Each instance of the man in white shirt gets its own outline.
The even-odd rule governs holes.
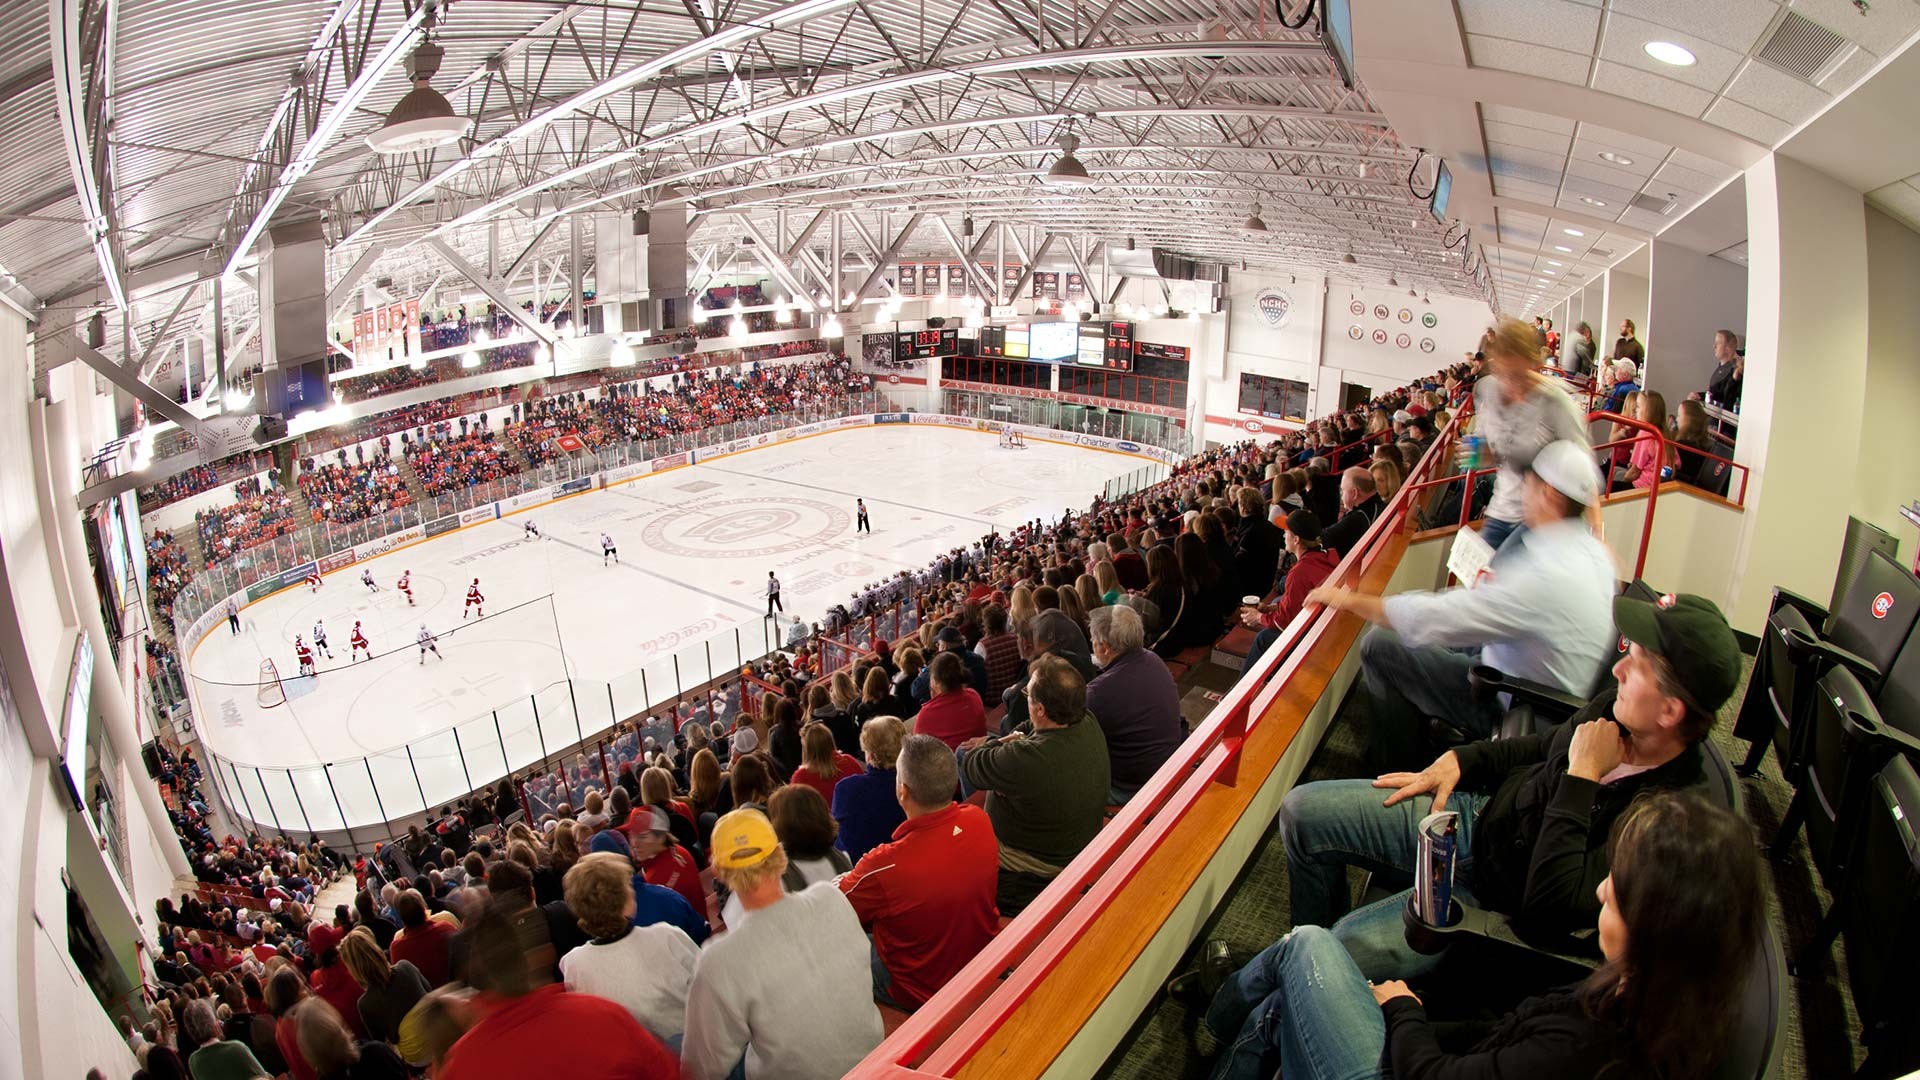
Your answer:
[[[752,917],[705,944],[688,997],[682,1066],[688,1080],[724,1080],[740,1065],[749,1080],[838,1080],[878,1045],[885,1031],[872,999],[871,945],[850,902],[832,881],[820,881],[797,893],[786,894],[781,880],[789,861],[768,819],[756,809],[739,809],[724,816],[714,826],[710,851],[714,876],[726,885]]]
[[[671,1049],[677,1049],[685,1026],[686,1002],[700,951],[683,930],[665,922],[636,927],[631,923],[637,909],[632,863],[616,853],[598,852],[584,856],[566,873],[563,884],[566,902],[590,941],[565,953],[558,965],[569,988],[611,1000],[626,1007],[636,1020]]]
[[[1611,610],[1616,581],[1611,555],[1582,519],[1601,494],[1598,473],[1589,450],[1581,443],[1559,440],[1539,451],[1526,472],[1522,496],[1525,530],[1497,552],[1485,577],[1473,586],[1440,593],[1410,592],[1382,598],[1332,586],[1315,589],[1306,600],[1356,614],[1378,626],[1362,642],[1362,672],[1368,695],[1369,760],[1376,774],[1418,768],[1434,756],[1425,744],[1425,719],[1435,717],[1472,739],[1488,738],[1504,708],[1496,701],[1475,701],[1467,678],[1471,667],[1484,664],[1512,676],[1553,686],[1585,699],[1589,694],[1615,642]]]

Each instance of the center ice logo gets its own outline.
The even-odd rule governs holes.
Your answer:
[[[1285,292],[1269,289],[1261,291],[1256,298],[1256,303],[1261,315],[1271,327],[1278,328],[1286,324],[1291,314],[1292,300]]]
[[[812,550],[843,536],[853,523],[850,511],[821,501],[783,496],[706,501],[661,513],[645,526],[640,540],[644,548],[697,559],[726,558],[757,558],[799,550]]]
[[[763,508],[737,512],[714,518],[694,527],[683,534],[686,539],[703,540],[722,545],[730,545],[783,531],[796,524],[801,515],[793,510],[782,508]]]

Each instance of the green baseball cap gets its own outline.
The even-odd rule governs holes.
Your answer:
[[[1740,650],[1728,622],[1715,604],[1703,597],[1689,594],[1666,594],[1653,603],[1619,595],[1612,602],[1615,623],[1623,637],[1666,660],[1689,703],[1712,712],[1726,702],[1738,685],[1742,667]]]

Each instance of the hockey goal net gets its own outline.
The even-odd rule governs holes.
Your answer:
[[[1006,430],[1001,432],[999,439],[1000,448],[1024,449],[1026,444],[1022,435],[1016,431]]]
[[[264,709],[284,704],[286,700],[286,695],[274,661],[270,659],[262,659],[259,670],[258,693],[258,705]]]

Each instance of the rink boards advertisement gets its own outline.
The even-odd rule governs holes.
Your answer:
[[[357,560],[358,556],[356,549],[346,549],[323,557],[318,560],[318,570],[323,575],[352,564]]]
[[[426,534],[423,526],[414,526],[359,545],[354,550],[359,560],[367,560],[406,544],[423,538]]]
[[[502,516],[524,508],[538,505],[553,500],[556,489],[550,487],[533,490],[498,501],[496,504]]]
[[[592,474],[587,476],[564,482],[555,489],[556,495],[565,495],[579,493],[593,489],[600,474]]]
[[[458,525],[463,526],[470,525],[480,521],[498,518],[498,511],[493,503],[488,504],[461,512],[458,516]]]
[[[441,535],[454,530],[460,526],[460,515],[449,515],[429,522],[424,526],[424,536],[431,537]]]

